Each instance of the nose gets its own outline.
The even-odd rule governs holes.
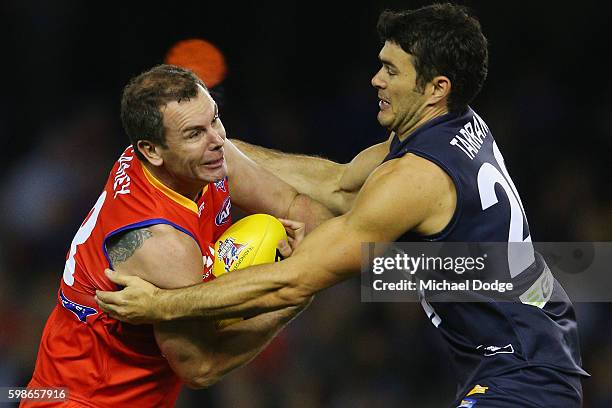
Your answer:
[[[224,129],[217,129],[211,131],[211,138],[210,149],[213,150],[217,150],[223,146],[225,142],[226,138],[226,133],[225,135]]]
[[[386,82],[381,79],[381,76],[382,68],[372,77],[371,82],[372,86],[376,88],[377,89],[384,89],[386,86]]]

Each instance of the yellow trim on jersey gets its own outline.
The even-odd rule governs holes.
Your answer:
[[[164,194],[174,201],[192,211],[198,215],[198,208],[195,202],[187,198],[166,186],[160,181],[151,173],[148,170],[143,164],[142,166],[143,172],[145,176],[152,185],[159,190]],[[203,195],[207,190],[209,185],[206,185],[202,193]]]
[[[472,390],[467,393],[466,397],[476,394],[485,394],[489,387],[479,385],[479,383],[472,388]]]

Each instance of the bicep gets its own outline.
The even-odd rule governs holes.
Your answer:
[[[177,288],[201,282],[203,267],[201,251],[192,238],[168,225],[161,224],[126,232],[108,241],[108,253],[113,263],[114,269],[136,275],[162,288]],[[165,322],[154,325],[154,335],[158,346],[172,368],[184,381],[191,383],[203,373],[213,367],[215,334],[213,322],[194,320],[181,320],[179,321]]]
[[[370,242],[392,242],[405,232],[414,228],[427,218],[430,195],[423,193],[427,186],[418,179],[418,174],[407,175],[402,172],[394,172],[395,164],[389,164],[377,169],[364,185],[357,197],[354,206],[348,213],[325,222],[306,237],[293,256],[283,262],[290,263],[305,294],[313,293],[347,279],[360,274],[362,254],[362,244]]]
[[[366,180],[376,167],[378,167],[389,152],[389,148],[392,137],[384,142],[371,146],[357,154],[346,167],[343,175],[340,181],[340,187],[346,191],[352,191],[356,192],[362,187]]]
[[[298,193],[294,188],[249,158],[234,146],[228,139],[224,146],[227,158],[230,188],[232,195],[232,200],[236,205],[249,213],[265,212],[278,217],[286,217],[287,210]]]

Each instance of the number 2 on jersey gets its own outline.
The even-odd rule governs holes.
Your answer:
[[[107,194],[105,190],[97,200],[94,206],[77,232],[72,241],[70,248],[68,257],[64,268],[63,279],[66,284],[70,286],[74,284],[75,261],[75,257],[78,245],[80,245],[87,241],[91,234],[95,226],[101,209],[104,203]]]
[[[494,158],[502,172],[490,163],[483,163],[478,172],[477,181],[483,211],[500,202],[495,192],[495,186],[499,184],[503,189],[508,199],[510,207],[510,223],[508,237],[508,242],[531,243],[531,236],[529,235],[523,240],[524,230],[524,224],[527,224],[523,206],[515,186],[511,179],[505,166],[503,158],[495,142],[494,141],[493,146]],[[508,247],[508,262],[511,279],[518,275],[531,265],[535,260],[534,250],[532,244],[524,245],[514,245],[510,244]]]

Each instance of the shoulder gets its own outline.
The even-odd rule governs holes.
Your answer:
[[[385,184],[399,183],[407,186],[420,188],[420,190],[434,193],[438,191],[439,187],[445,185],[450,179],[449,175],[437,164],[427,159],[412,153],[409,153],[399,158],[387,161],[379,166],[372,174],[368,183],[385,181]]]
[[[116,248],[125,248],[138,249],[147,241],[148,246],[162,253],[183,253],[191,247],[197,247],[195,240],[187,234],[167,224],[155,224],[149,226],[131,229],[116,234],[110,237],[107,242],[107,247],[110,251]]]
[[[379,166],[369,177],[357,198],[350,218],[354,223],[361,224],[363,228],[383,228],[388,231],[392,231],[391,237],[387,236],[387,240],[394,240],[406,231],[415,229],[420,232],[425,225],[428,231],[432,219],[438,219],[440,212],[450,212],[449,208],[454,209],[455,201],[455,195],[454,184],[446,172],[434,163],[411,153],[400,158],[388,161]]]

